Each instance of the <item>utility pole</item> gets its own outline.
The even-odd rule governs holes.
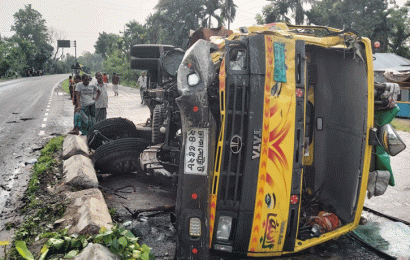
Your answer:
[[[75,60],[77,63],[76,50],[76,40],[74,40],[75,54]]]

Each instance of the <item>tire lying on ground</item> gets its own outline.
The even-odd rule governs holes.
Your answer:
[[[165,119],[165,113],[166,113],[165,109],[163,105],[157,104],[159,105],[156,105],[153,112],[152,127],[152,142],[155,146],[155,144],[163,143],[165,140],[165,134],[160,131],[161,126],[162,126]]]
[[[123,138],[106,143],[97,148],[94,154],[93,158],[93,162],[96,170],[106,173],[118,174],[134,172],[140,169],[139,162],[139,154],[151,143],[147,140],[142,138]]]
[[[123,118],[111,118],[98,122],[91,127],[87,136],[87,142],[90,149],[96,149],[103,144],[104,139],[94,131],[98,131],[104,136],[111,140],[113,140],[130,137],[138,137],[136,128],[133,122],[127,119]]]

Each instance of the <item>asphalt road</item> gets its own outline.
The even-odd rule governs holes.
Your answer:
[[[4,228],[5,223],[17,221],[19,217],[16,213],[16,208],[18,207],[19,199],[26,187],[30,172],[30,169],[39,155],[40,150],[46,142],[49,139],[56,135],[64,133],[64,125],[61,121],[63,114],[61,111],[65,111],[63,100],[68,98],[53,91],[60,81],[67,78],[67,75],[49,75],[51,76],[32,77],[0,82],[0,240],[10,240],[10,232],[7,232]]]

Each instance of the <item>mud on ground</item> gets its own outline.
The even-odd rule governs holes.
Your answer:
[[[152,181],[138,174],[131,173],[122,175],[98,175],[100,184],[108,207],[112,212],[116,212],[113,219],[120,222],[135,235],[140,238],[140,244],[146,244],[152,248],[151,253],[158,259],[173,259],[176,243],[175,228],[171,222],[170,214],[173,210],[173,206],[175,206],[176,191],[172,189],[165,189],[158,186],[152,185]]]

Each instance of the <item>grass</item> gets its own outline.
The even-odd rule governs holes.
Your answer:
[[[399,119],[395,118],[391,123],[394,129],[397,130],[401,131],[410,132],[410,120]]]
[[[136,88],[136,82],[134,81],[125,81],[125,80],[121,82],[121,85],[133,88]]]
[[[61,87],[65,92],[69,94],[69,79],[67,79],[63,81],[61,85]]]
[[[52,223],[64,214],[66,207],[64,200],[57,195],[48,200],[44,199],[46,198],[41,186],[44,185],[50,184],[50,180],[55,179],[55,171],[61,171],[59,168],[59,152],[61,152],[65,136],[60,136],[52,139],[44,146],[36,163],[33,167],[31,179],[29,180],[28,187],[25,193],[23,200],[25,204],[21,211],[27,215],[24,220],[24,221],[15,231],[14,241],[23,241],[30,244],[41,234],[48,231],[49,228],[46,224]],[[11,256],[14,257],[18,256],[16,249],[12,247]],[[7,228],[13,228],[12,226]]]

